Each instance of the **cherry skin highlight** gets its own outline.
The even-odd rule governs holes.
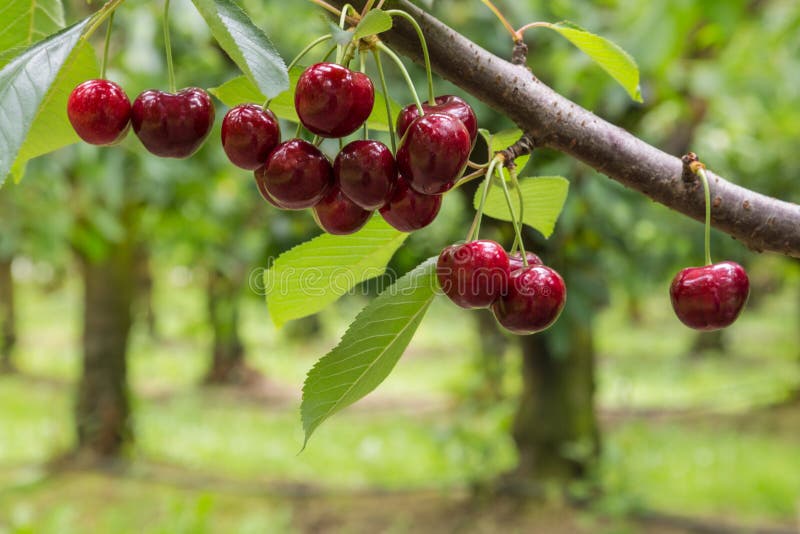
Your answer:
[[[391,226],[403,232],[412,232],[428,226],[436,217],[440,209],[442,200],[442,196],[423,195],[411,189],[407,180],[398,174],[397,182],[388,202],[380,210],[381,215]]]
[[[453,95],[443,95],[435,97],[435,104],[431,105],[428,101],[423,102],[422,105],[424,114],[439,113],[449,115],[461,121],[469,132],[472,143],[475,141],[478,131],[478,126],[477,119],[473,110],[469,104],[460,97]],[[410,104],[401,110],[396,123],[396,130],[398,137],[402,138],[411,123],[419,117],[419,113],[416,104]]]
[[[231,162],[238,167],[248,170],[254,170],[263,165],[266,161],[270,153],[280,142],[280,128],[278,120],[272,111],[264,109],[260,106],[252,104],[245,104],[231,108],[224,117],[221,129],[221,141],[225,152]]]
[[[749,280],[745,271],[738,263],[728,261],[701,267],[692,267],[681,270],[672,281],[670,288],[670,295],[673,308],[678,318],[686,325],[695,329],[708,331],[724,328],[732,324],[739,316],[749,296]]]
[[[487,308],[505,292],[509,281],[509,258],[502,246],[492,240],[478,240],[463,244],[447,246],[441,253],[437,262],[437,278],[444,293],[457,305],[463,308]]]
[[[128,96],[120,86],[112,81],[101,79],[95,79],[86,81],[77,86],[71,93],[68,100],[67,109],[68,118],[75,131],[81,139],[88,143],[96,145],[113,145],[124,139],[128,132],[130,124],[131,106]]]
[[[269,196],[281,207],[295,210],[313,207],[325,196],[333,181],[332,167],[326,156],[312,144],[300,139],[292,139],[277,146],[269,156],[265,164],[255,171],[257,181],[263,181],[264,187]]]
[[[315,219],[319,226],[328,233],[335,235],[345,235],[354,233],[363,227],[370,218],[372,211],[366,210],[357,205],[344,194],[338,186],[334,185],[320,202],[313,209]]]
[[[287,209],[286,207],[279,204],[269,193],[266,188],[266,184],[265,177],[263,173],[254,172],[254,176],[257,188],[259,192],[263,199],[273,206],[279,209]]]
[[[566,287],[562,278],[554,269],[541,265],[536,265],[511,271],[507,293],[499,298],[492,306],[492,310],[499,324],[512,333],[524,335],[540,332],[553,324],[561,313],[566,301]]]
[[[339,153],[334,162],[334,174],[343,193],[356,204],[366,210],[380,209],[386,203],[394,185],[397,180],[397,171],[394,158],[389,148],[381,142],[368,140],[356,140],[345,146]]]

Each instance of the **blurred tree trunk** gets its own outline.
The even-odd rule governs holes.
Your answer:
[[[726,349],[724,330],[716,330],[708,332],[699,332],[696,334],[689,354],[691,358],[698,359],[707,356],[711,353],[722,353]]]
[[[486,400],[494,402],[501,400],[503,395],[504,359],[508,343],[508,339],[499,328],[493,314],[488,310],[478,310],[475,314],[480,339],[479,368],[485,386],[482,391]]]
[[[12,258],[4,258],[0,260],[0,373],[9,373],[14,372],[15,368],[12,359],[13,350],[16,344],[16,322],[15,313],[14,290],[11,267],[12,265]]]
[[[132,307],[135,265],[133,248],[128,240],[121,243],[108,244],[108,252],[102,260],[94,261],[79,254],[84,288],[83,373],[80,381],[76,406],[76,420],[78,440],[78,452],[98,458],[108,458],[120,455],[125,445],[133,440],[128,393],[126,356],[128,337],[132,322]]]
[[[158,333],[155,309],[153,303],[153,280],[152,269],[150,263],[150,252],[148,248],[144,243],[140,243],[136,248],[135,253],[135,279],[137,311],[143,315],[149,336],[153,339],[158,339]]]
[[[248,382],[252,377],[254,371],[246,367],[244,347],[240,337],[239,326],[239,296],[240,284],[218,269],[212,267],[208,274],[206,290],[207,296],[207,306],[209,317],[213,332],[212,363],[205,380],[208,384],[242,384]]]

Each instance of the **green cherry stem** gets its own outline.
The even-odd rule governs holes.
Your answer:
[[[176,84],[170,36],[169,23],[169,16],[170,0],[165,0],[164,7],[163,23],[164,35],[164,42],[166,51],[166,55],[168,72],[169,88],[172,93],[176,93]]]
[[[327,34],[317,38],[310,43],[298,54],[294,57],[287,67],[287,72],[291,73],[291,69],[296,66],[301,59],[318,45],[332,38],[332,34]],[[267,99],[262,107],[266,110],[269,106],[272,99]]]
[[[377,48],[391,58],[399,68],[414,99],[415,105],[417,106],[420,116],[424,115],[424,111],[419,97],[414,86],[414,84],[405,66],[400,58],[389,48],[381,42],[378,41]]]
[[[422,50],[426,72],[428,87],[428,92],[429,96],[428,101],[432,106],[435,102],[435,93],[432,74],[432,71],[428,48],[424,34],[418,22],[408,13],[402,10],[395,10],[397,9],[385,11],[391,16],[398,16],[409,22],[414,28],[418,36]]]
[[[92,17],[91,22],[86,30],[83,34],[82,39],[86,40],[91,37],[94,33],[115,11],[125,0],[110,0],[105,4]]]
[[[112,30],[113,21],[114,17],[114,12],[112,11],[108,19],[107,27],[104,44],[102,61],[101,68],[101,78],[104,79],[106,78],[106,74],[108,62],[109,49]]]
[[[519,185],[517,168],[515,166],[508,169],[511,180],[512,185],[516,191],[519,203],[519,221],[522,222],[524,221],[524,199],[522,191]]]
[[[380,55],[377,50],[373,50],[373,54],[380,81],[385,103],[387,119],[387,124],[389,132],[391,144],[392,154],[396,153],[396,136],[393,121],[391,106],[389,99],[388,87],[382,65]]]
[[[474,218],[467,235],[466,241],[469,242],[476,238],[479,234],[481,221],[491,182],[494,169],[498,162],[498,160],[494,159],[490,162],[488,169],[485,174],[484,187],[480,202]]]
[[[294,137],[296,139],[300,139],[302,134],[303,127],[302,123],[301,123],[298,118],[298,122]]]
[[[711,212],[710,189],[708,179],[704,167],[698,167],[696,173],[700,178],[703,184],[705,200],[705,233],[704,240],[706,265],[711,265],[712,263],[710,252],[710,239],[711,217]]]
[[[362,19],[372,8],[374,4],[375,0],[368,0],[365,4],[361,14]]]
[[[338,45],[335,45],[329,49],[323,57],[321,61],[323,62],[327,62],[332,54],[338,49]]]
[[[365,52],[359,52],[360,72],[366,75],[366,67]],[[363,139],[366,140],[369,138],[368,121],[365,121],[363,127]]]
[[[499,177],[512,221],[515,232],[515,242],[513,247],[514,249],[518,243],[523,263],[526,268],[528,265],[525,249],[522,240],[522,235],[520,221],[515,211],[511,197],[504,177],[502,171],[503,166],[501,162],[500,167],[500,172],[498,172]]]

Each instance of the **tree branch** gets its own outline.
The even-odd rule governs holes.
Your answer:
[[[682,181],[682,161],[646,143],[621,128],[607,122],[557,93],[537,79],[524,65],[515,65],[490,53],[443,23],[405,0],[391,0],[388,4],[408,12],[419,21],[428,42],[433,69],[439,74],[514,121],[540,147],[548,147],[572,156],[611,178],[674,210],[700,221],[704,219],[704,189],[695,182]],[[731,183],[709,171],[712,199],[712,225],[757,251],[771,251],[800,258],[800,206],[766,196]],[[394,28],[380,36],[393,48],[417,62],[421,61],[421,50],[414,31],[407,22],[396,19]],[[348,0],[330,0],[332,4],[341,7]],[[358,6],[364,2],[349,2]]]

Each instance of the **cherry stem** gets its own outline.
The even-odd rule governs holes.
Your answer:
[[[379,50],[387,55],[396,63],[402,74],[411,92],[420,116],[424,115],[424,111],[419,97],[417,93],[413,82],[405,66],[400,58],[389,48],[381,42],[378,42],[377,46]]]
[[[169,88],[172,93],[176,93],[176,84],[170,36],[169,23],[169,14],[170,0],[165,0],[164,7],[163,25],[164,31],[164,42],[166,51],[166,55],[168,72]]]
[[[516,41],[522,40],[524,33],[529,29],[539,27],[544,27],[548,28],[553,26],[553,24],[548,22],[533,22],[524,25],[515,32],[517,37]]]
[[[365,4],[361,14],[362,19],[370,10],[374,4],[374,0],[368,0]]]
[[[490,163],[487,171],[485,174],[484,187],[480,203],[467,235],[466,240],[468,242],[476,238],[479,234],[481,221],[492,178],[491,179],[495,167],[499,161],[497,159],[493,159]]]
[[[109,0],[105,5],[93,15],[91,24],[84,33],[82,37],[85,40],[89,38],[115,11],[125,0]]]
[[[518,176],[516,166],[507,167],[511,180],[511,182],[514,187],[516,191],[519,202],[519,220],[524,222],[524,198],[521,189],[519,185]]]
[[[463,177],[456,183],[452,189],[455,189],[467,183],[484,175],[486,171],[485,170],[485,166]]]
[[[114,16],[114,12],[112,11],[108,19],[108,23],[105,38],[103,51],[103,55],[101,67],[101,78],[104,79],[106,78],[106,74],[108,61],[109,49],[113,22]]]
[[[467,162],[467,166],[470,168],[477,169],[484,169],[488,167],[488,163],[484,164],[480,164],[473,162],[471,160]]]
[[[416,32],[422,49],[427,79],[429,96],[428,101],[431,105],[435,105],[435,94],[430,57],[426,39],[422,30],[419,24],[413,16],[406,12],[401,10],[389,10],[385,12],[391,16],[398,16],[409,22],[414,28]]]
[[[351,47],[354,43],[350,42],[345,46],[340,44],[337,50],[337,57],[336,62],[346,67],[347,67],[352,57]],[[352,5],[348,3],[343,6],[340,16],[339,23],[339,28],[344,31],[347,15],[348,8],[358,15],[358,13]]]
[[[309,1],[338,16],[342,13],[342,11],[322,0],[309,0]],[[357,21],[351,17],[347,17],[352,24]]]
[[[700,166],[697,167],[696,173],[700,178],[703,184],[705,200],[705,233],[704,240],[706,265],[711,265],[712,263],[710,252],[710,239],[711,217],[711,210],[710,189],[708,180],[704,168]]]
[[[359,53],[360,71],[361,73],[366,74],[366,64],[365,55],[364,51]],[[368,121],[369,120],[365,120],[363,127],[363,139],[366,140],[369,138]]]
[[[323,62],[327,62],[332,54],[337,50],[338,46],[339,45],[335,45],[329,49],[323,57],[321,61]]]
[[[373,54],[382,88],[386,110],[387,120],[387,124],[390,136],[392,153],[396,153],[396,136],[393,121],[391,106],[389,99],[388,87],[382,65],[380,55],[377,50],[373,50]]]
[[[515,42],[519,40],[519,35],[514,29],[499,9],[489,0],[481,0],[495,15],[500,21],[506,29],[511,35]]]
[[[294,138],[299,139],[302,133],[303,125],[301,124],[303,123],[298,120],[298,122],[294,137]]]
[[[520,220],[515,212],[512,200],[504,177],[502,172],[503,164],[500,162],[500,172],[498,172],[499,177],[512,221],[516,236],[514,245],[519,244],[523,265],[527,267],[528,263],[522,239]]]

